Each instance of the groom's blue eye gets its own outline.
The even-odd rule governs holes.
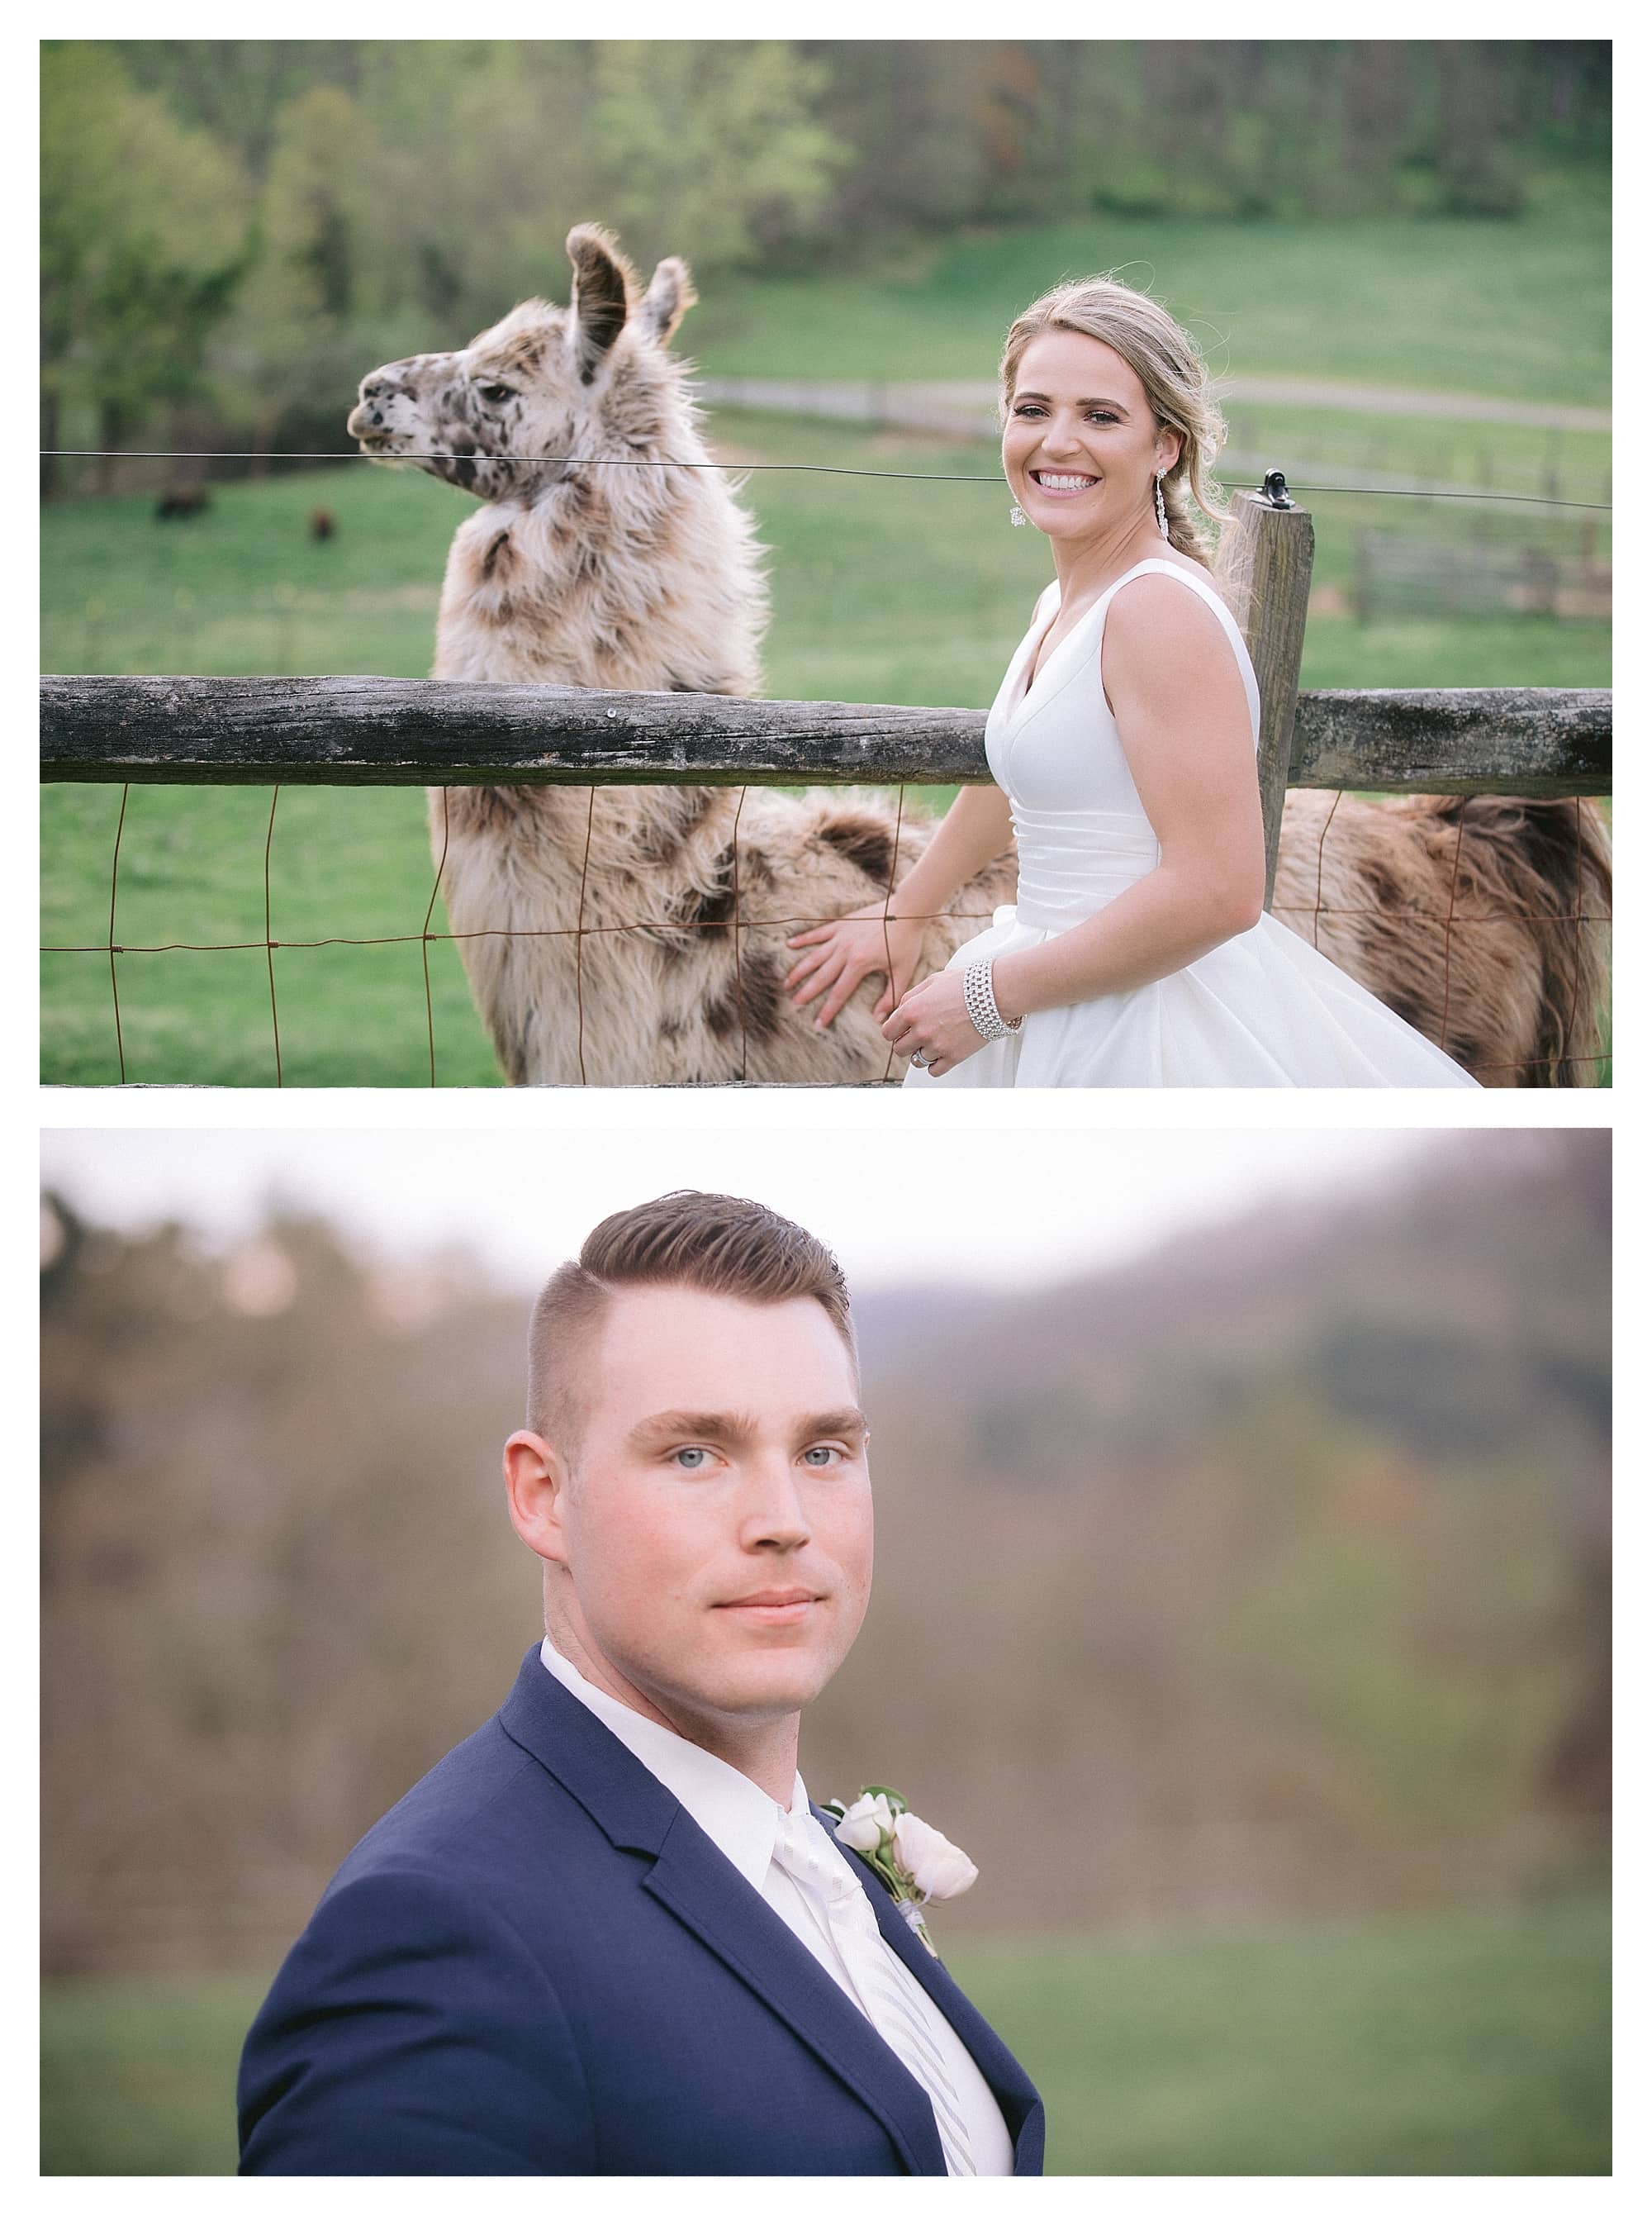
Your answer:
[[[813,1447],[806,1450],[803,1458],[809,1466],[820,1468],[832,1467],[843,1450],[836,1447],[822,1445]],[[830,1457],[826,1462],[817,1462],[812,1459],[817,1456]]]
[[[710,1457],[709,1450],[700,1447],[685,1447],[673,1451],[671,1459],[680,1468],[689,1470],[697,1470],[708,1466]],[[691,1456],[701,1458],[691,1462],[684,1458]]]

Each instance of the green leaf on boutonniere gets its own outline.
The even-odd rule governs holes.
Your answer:
[[[910,1805],[906,1797],[894,1789],[873,1785],[862,1788],[862,1797],[874,1799],[881,1797],[887,1801],[893,1813],[896,1815],[909,1812]]]

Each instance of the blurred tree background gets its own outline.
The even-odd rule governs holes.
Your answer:
[[[1606,1136],[1569,1132],[1446,1141],[1403,1191],[1220,1225],[1098,1277],[1015,1296],[919,1286],[863,1297],[862,1323],[880,1499],[880,1604],[852,1659],[809,1722],[809,1774],[821,1793],[888,1773],[953,1819],[984,1868],[971,1920],[1010,1930],[1526,1899],[1599,1873],[1606,1846]],[[348,1844],[444,1750],[493,1710],[536,1627],[537,1581],[498,1499],[497,1444],[519,1418],[525,1298],[455,1255],[392,1273],[367,1263],[325,1222],[282,1216],[228,1257],[205,1252],[182,1225],[131,1238],[85,1222],[50,1199],[44,1270],[46,1955],[52,1970],[240,1967],[270,1958]]]
[[[187,425],[194,442],[282,451],[341,444],[337,398],[369,364],[482,329],[524,293],[566,289],[562,241],[570,224],[599,213],[641,261],[679,251],[701,273],[812,271],[853,263],[893,242],[1092,214],[1265,223],[1402,216],[1517,219],[1580,177],[1601,185],[1610,160],[1610,46],[1601,41],[1024,41],[183,40],[48,41],[43,50],[45,446],[99,444]]]
[[[879,1503],[878,1595],[862,1640],[804,1727],[803,1769],[818,1795],[890,1777],[971,1850],[983,1874],[943,1942],[1051,2084],[1059,2168],[1459,2170],[1603,2167],[1609,1774],[1609,1135],[1581,1131],[1440,1134],[1377,1187],[1220,1220],[1097,1273],[1020,1293],[918,1282],[858,1299]],[[322,1220],[281,1210],[225,1252],[183,1224],[117,1234],[49,1193],[43,1200],[43,1878],[50,2162],[56,2170],[224,2166],[234,2049],[261,1988],[345,1850],[433,1760],[494,1711],[539,1625],[537,1567],[511,1534],[499,1495],[498,1444],[519,1419],[528,1289],[455,1252],[390,1269]],[[1307,2139],[1296,2086],[1324,2081]]]

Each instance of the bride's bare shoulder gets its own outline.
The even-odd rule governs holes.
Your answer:
[[[1213,626],[1221,628],[1205,593],[1219,594],[1209,572],[1192,560],[1168,556],[1154,559],[1164,563],[1127,578],[1115,589],[1104,636],[1110,638],[1170,633],[1186,637],[1201,637]],[[1204,590],[1188,591],[1181,579],[1185,578]]]
[[[1153,569],[1121,586],[1107,619],[1102,639],[1102,676],[1110,702],[1115,683],[1133,692],[1145,688],[1155,694],[1216,690],[1225,695],[1233,688],[1237,667],[1229,633],[1203,591],[1188,590],[1180,578]],[[1185,574],[1214,592],[1213,582],[1201,565],[1188,562]]]

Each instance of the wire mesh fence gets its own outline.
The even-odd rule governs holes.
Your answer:
[[[1407,987],[1399,1012],[1449,1052],[1466,1036],[1482,1041],[1473,1073],[1490,1085],[1599,1084],[1609,1065],[1594,998],[1602,973],[1611,913],[1586,897],[1602,885],[1596,812],[1580,796],[1544,804],[1570,820],[1569,897],[1538,908],[1513,906],[1505,894],[1476,902],[1463,854],[1476,804],[1471,798],[1458,809],[1448,865],[1430,880],[1445,896],[1442,906],[1339,899],[1327,888],[1327,861],[1347,795],[1336,791],[1308,840],[1314,881],[1310,899],[1275,898],[1274,914],[1310,943],[1357,971],[1347,951],[1374,933]],[[774,957],[789,936],[834,920],[835,915],[789,904],[770,884],[756,913],[742,884],[741,824],[751,786],[734,788],[727,905],[720,913],[694,916],[636,882],[636,912],[619,922],[591,920],[591,847],[600,786],[561,794],[585,829],[570,920],[531,930],[501,923],[457,932],[439,914],[448,866],[447,790],[441,791],[436,859],[423,907],[405,932],[294,939],[273,930],[273,875],[278,855],[279,785],[271,787],[261,858],[261,937],[141,942],[121,933],[120,900],[130,785],[124,785],[110,863],[107,937],[101,941],[46,945],[47,957],[97,962],[107,970],[109,1019],[120,1084],[145,1080],[128,1062],[120,997],[122,965],[187,955],[261,955],[268,1016],[269,1082],[285,1084],[279,967],[330,948],[420,948],[427,1083],[441,1083],[430,950],[488,940],[538,946],[559,943],[572,951],[573,1061],[566,1082],[594,1083],[593,1042],[604,1026],[639,1021],[637,1005],[614,1006],[611,990],[591,988],[586,950],[594,943],[629,940],[649,951],[688,934],[702,938],[720,958],[705,968],[705,989],[728,1008],[729,1062],[703,1080],[743,1086],[777,1081],[753,1067],[774,1032]],[[1551,1037],[1543,1053],[1497,1055],[1483,1043],[1495,1027],[1475,1003],[1487,995],[1477,938],[1498,948],[1502,960],[1545,976],[1551,1005]],[[913,823],[911,787],[895,786],[881,902],[886,929]],[[914,920],[972,933],[992,921],[993,908],[961,902],[943,914]],[[857,1081],[897,1082],[902,1070],[891,1048]],[[1391,961],[1395,947],[1409,947],[1411,958]]]
[[[96,961],[107,973],[109,1019],[120,1082],[145,1081],[142,1068],[130,1067],[121,1003],[122,968],[164,957],[210,953],[260,957],[261,989],[268,1006],[268,1080],[286,1082],[282,1034],[283,982],[296,960],[331,949],[419,947],[423,1003],[423,1065],[426,1082],[440,1083],[436,1000],[432,987],[431,948],[444,945],[472,951],[482,941],[536,940],[570,950],[574,1050],[565,1082],[592,1083],[592,1030],[611,1020],[592,990],[587,952],[605,941],[643,944],[691,934],[727,958],[731,1059],[714,1081],[743,1083],[771,1081],[753,1073],[754,997],[765,1022],[772,1018],[774,943],[842,912],[816,913],[819,903],[787,902],[767,885],[758,914],[741,878],[741,828],[751,785],[728,763],[717,774],[737,789],[729,849],[730,896],[724,909],[697,919],[657,909],[647,882],[638,881],[636,902],[616,920],[607,902],[599,921],[589,912],[591,836],[605,773],[585,761],[579,778],[563,773],[562,782],[584,784],[585,838],[567,915],[530,929],[502,920],[445,926],[441,910],[448,871],[445,809],[434,871],[407,917],[407,928],[345,933],[297,933],[276,929],[275,880],[282,858],[279,805],[284,782],[276,762],[262,831],[261,932],[146,936],[121,927],[122,860],[131,860],[126,806],[131,790],[113,758],[99,771],[79,766],[67,773],[120,782],[120,805],[109,863],[107,930],[99,939],[77,934],[47,940],[41,951],[53,961]],[[1531,775],[1520,785],[1495,775],[1486,779],[1494,791],[1537,792],[1570,809],[1569,897],[1553,898],[1554,887],[1538,886],[1538,900],[1465,898],[1460,861],[1472,811],[1459,814],[1449,866],[1436,870],[1425,895],[1410,886],[1401,908],[1326,888],[1326,858],[1336,850],[1344,795],[1358,790],[1474,790],[1473,778],[1430,788],[1410,778],[1390,779],[1377,760],[1356,774],[1346,763],[1332,773],[1310,773],[1305,782],[1337,787],[1328,814],[1304,834],[1312,849],[1312,891],[1305,897],[1299,883],[1281,889],[1271,905],[1281,921],[1360,974],[1347,949],[1361,933],[1405,934],[1422,952],[1413,969],[1438,989],[1419,989],[1413,977],[1399,1011],[1450,1051],[1466,1001],[1476,995],[1476,962],[1463,957],[1465,944],[1520,941],[1521,959],[1538,964],[1548,978],[1551,1024],[1542,1052],[1480,1053],[1476,1072],[1492,1082],[1588,1082],[1610,1066],[1598,1043],[1594,990],[1605,966],[1599,942],[1610,926],[1605,899],[1586,897],[1586,886],[1601,892],[1607,880],[1595,863],[1600,842],[1594,811],[1584,809],[1580,795],[1611,789],[1596,748],[1594,774],[1581,784],[1572,762],[1558,779],[1549,773],[1557,765],[1528,754]],[[886,768],[863,773],[859,782],[883,784],[894,797],[894,825],[881,886],[875,871],[866,889],[887,903],[897,881],[902,842],[912,831],[911,779]],[[296,595],[276,588],[273,599],[277,666],[291,668],[299,659],[292,643]],[[772,466],[830,475],[969,481],[973,473],[843,469],[830,465],[779,463]],[[827,773],[817,754],[805,750],[790,763],[790,781],[813,785]],[[980,774],[954,759],[916,773],[926,784]],[[893,1055],[883,1053],[857,1081],[885,1083],[899,1074]],[[439,788],[453,773],[450,760],[424,762],[416,779]],[[990,920],[992,907],[955,909],[949,921],[976,927]],[[1559,973],[1570,979],[1557,1016],[1553,978]],[[488,775],[508,789],[511,765],[501,760]],[[203,753],[195,773],[210,780],[220,773]],[[691,773],[660,769],[654,780],[664,784]],[[649,782],[633,768],[617,782]],[[820,704],[766,704],[765,708],[811,706],[823,713]],[[1538,496],[1538,505],[1583,505]],[[771,785],[783,781],[772,770],[758,781]],[[89,607],[87,628],[89,643],[96,619]],[[480,780],[470,768],[458,773],[470,784]],[[593,696],[586,693],[584,712],[589,719]],[[1550,835],[1551,858],[1561,843]],[[241,782],[255,782],[243,766]]]

